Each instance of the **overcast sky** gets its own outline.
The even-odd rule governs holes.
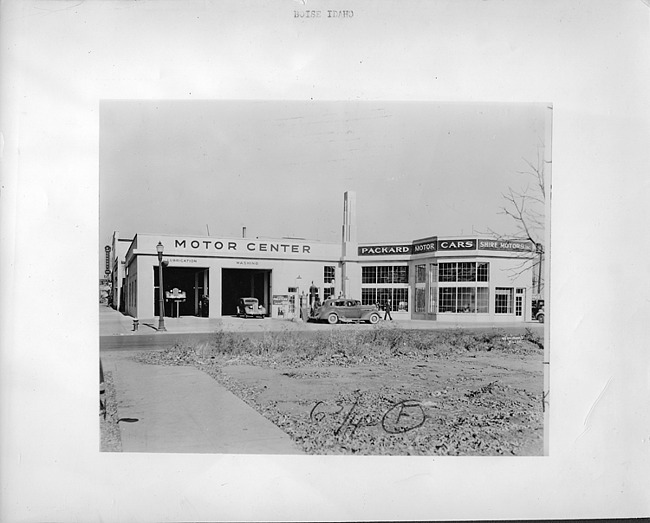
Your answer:
[[[335,242],[340,241],[344,190],[357,192],[358,238],[360,242],[406,241],[428,236],[467,235],[490,228],[506,235],[514,230],[512,221],[499,214],[507,188],[521,188],[530,180],[518,173],[527,168],[524,158],[535,163],[544,138],[544,104],[475,104],[392,102],[129,101],[103,101],[100,107],[100,249],[109,244],[113,230],[119,230],[121,238],[131,238],[137,233],[164,233],[224,237],[240,237],[242,226],[247,226],[248,237],[299,237]]]

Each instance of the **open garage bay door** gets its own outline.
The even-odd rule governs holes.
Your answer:
[[[177,312],[182,316],[207,316],[208,310],[207,311],[208,304],[204,298],[209,288],[208,276],[209,272],[207,268],[165,267],[163,275],[164,291],[171,291],[175,288],[186,293],[186,299],[178,303],[178,307],[171,301],[165,300],[165,316],[175,316]],[[154,312],[155,316],[159,316],[159,295],[158,266],[154,267]]]
[[[259,303],[265,307],[269,316],[270,311],[270,290],[271,270],[245,269],[222,269],[222,315],[235,315],[237,303],[239,298],[248,297],[254,297],[258,299]]]

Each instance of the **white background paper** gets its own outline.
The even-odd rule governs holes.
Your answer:
[[[157,1],[12,1],[2,3],[1,34],[2,171],[1,242],[0,520],[5,521],[90,521],[450,519],[647,516],[650,433],[648,345],[649,289],[647,214],[650,156],[650,39],[648,6],[640,1],[292,1]],[[398,100],[521,102],[553,103],[550,339],[552,368],[549,458],[389,458],[99,454],[97,410],[98,296],[98,127],[100,99],[282,99],[311,100]],[[352,19],[296,19],[293,11],[308,9],[353,9]]]

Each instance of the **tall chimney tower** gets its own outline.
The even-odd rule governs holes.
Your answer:
[[[353,191],[346,191],[343,195],[343,242],[357,243],[357,193]]]
[[[357,235],[356,212],[356,192],[352,191],[346,191],[344,194],[344,210],[342,234],[343,250],[343,255],[346,256],[356,254]],[[355,250],[351,252],[347,252],[346,248],[346,244],[355,244],[349,246],[354,248]]]
[[[343,295],[347,297],[355,297],[360,298],[361,292],[360,284],[361,282],[361,268],[358,262],[357,226],[356,219],[356,192],[347,190],[344,194],[344,211],[342,231],[341,285],[341,290]]]

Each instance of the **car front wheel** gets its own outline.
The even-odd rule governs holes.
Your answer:
[[[545,316],[544,313],[542,313],[538,315],[537,318],[540,323],[544,323]]]
[[[334,324],[338,323],[338,317],[335,313],[331,313],[330,315],[329,313],[327,320],[329,324]]]
[[[378,314],[374,313],[372,313],[369,318],[369,323],[374,325],[375,324],[379,322],[380,318]]]

